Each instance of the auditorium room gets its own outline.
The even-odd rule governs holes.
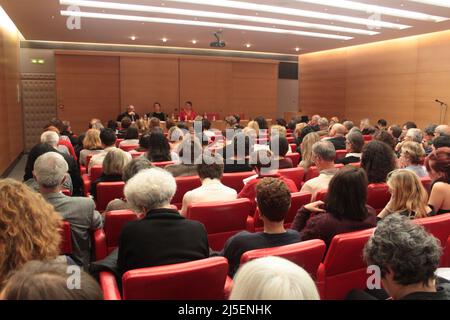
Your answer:
[[[255,318],[290,315],[289,299],[310,310],[340,299],[336,309],[359,305],[365,300],[377,300],[394,307],[396,300],[450,300],[450,37],[450,0],[0,0],[0,277],[0,303],[6,307],[11,300],[71,300],[113,304],[125,309],[125,300],[144,300],[143,311],[165,312],[170,319]],[[115,311],[99,304],[94,309]]]

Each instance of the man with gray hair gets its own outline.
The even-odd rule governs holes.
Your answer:
[[[364,251],[364,258],[368,265],[373,265],[378,267],[381,273],[381,280],[384,288],[389,296],[395,300],[450,300],[450,283],[437,284],[435,273],[439,265],[442,253],[441,247],[438,240],[430,234],[421,226],[415,223],[408,218],[398,214],[391,214],[379,223],[374,233],[365,246]]]
[[[317,132],[321,137],[324,136],[328,135],[329,131],[329,122],[327,118],[323,117],[318,120],[318,125],[319,129]]]
[[[95,204],[92,199],[83,197],[70,197],[66,196],[60,192],[69,166],[61,154],[54,152],[47,152],[39,157],[34,164],[34,169],[33,173],[39,186],[39,191],[48,202],[53,205],[56,211],[60,213],[63,219],[71,224],[73,248],[73,252],[72,257],[77,264],[88,270],[89,264],[91,260],[91,239],[90,235],[93,230],[102,227],[102,219],[100,214],[95,209]]]
[[[421,130],[417,128],[411,128],[407,130],[404,140],[400,143],[399,142],[395,148],[396,153],[397,152],[400,152],[404,142],[410,141],[415,142],[416,142],[422,145],[423,141],[423,134]]]
[[[344,121],[343,124],[346,130],[346,133],[350,132],[351,129],[354,128],[354,123],[352,121],[346,120],[348,121]]]
[[[337,159],[334,163],[347,165],[351,163],[357,163],[361,161],[362,151],[362,147],[363,149],[365,143],[364,138],[359,130],[354,129],[350,131],[346,136],[346,147],[347,153],[345,157],[341,159]]]
[[[139,212],[147,212],[143,219],[130,222],[124,226],[119,240],[118,257],[118,272],[120,277],[129,270],[192,261],[209,257],[209,248],[207,234],[204,225],[197,221],[186,219],[169,205],[176,191],[176,185],[175,178],[165,170],[158,168],[153,168],[141,171],[127,182],[124,194],[131,206]]]
[[[58,145],[60,140],[60,136],[56,132],[52,131],[46,131],[41,134],[40,140],[41,138],[41,143],[45,143],[52,146],[53,147],[61,153],[66,153],[64,154],[70,155],[70,153],[67,147],[63,145]]]
[[[336,156],[336,152],[334,147],[332,143],[328,141],[319,141],[314,144],[312,148],[312,158],[315,165],[320,173],[318,177],[306,181],[301,190],[301,192],[308,192],[312,193],[312,201],[314,201],[316,196],[317,192],[323,189],[327,189],[332,177],[338,172],[334,165],[334,161]]]
[[[440,125],[436,127],[434,132],[435,136],[435,137],[444,136],[450,136],[450,126],[448,125]]]

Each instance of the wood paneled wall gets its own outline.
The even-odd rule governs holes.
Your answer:
[[[3,25],[3,18],[0,22],[0,113],[2,117],[0,128],[0,176],[5,171],[20,154],[23,150],[23,126],[22,111],[20,101],[20,74],[19,51],[19,39],[17,31],[13,28],[11,24]]]
[[[352,47],[302,55],[300,56],[299,107],[303,114],[311,115],[316,113],[329,117],[336,115],[358,122],[363,118],[368,117],[374,122],[383,117],[389,122],[401,124],[408,120],[414,120],[420,127],[439,122],[439,105],[433,101],[439,99],[450,103],[450,31],[435,33]],[[450,110],[443,122],[450,123]]]
[[[154,101],[161,103],[165,112],[169,114],[175,113],[189,100],[193,102],[195,111],[199,114],[207,112],[221,114],[222,118],[233,113],[245,114],[246,118],[261,115],[271,118],[275,117],[277,109],[278,62],[270,60],[257,61],[244,59],[178,56],[166,55],[123,55],[56,52],[56,70],[58,105],[58,116],[70,120],[75,133],[84,131],[90,118],[97,117],[104,121],[113,119],[131,103],[140,114],[152,111]]]

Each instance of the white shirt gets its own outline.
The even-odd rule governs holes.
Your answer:
[[[316,195],[320,190],[327,189],[331,180],[338,170],[336,169],[331,169],[327,170],[323,170],[321,171],[319,176],[310,180],[306,181],[301,190],[301,192],[309,192],[313,195],[312,196],[311,202],[315,201]]]
[[[237,199],[237,191],[224,185],[217,179],[210,179],[208,178],[202,181],[202,186],[188,192],[184,195],[183,199],[183,203],[181,213],[185,217],[187,213],[188,206],[193,203],[198,203],[220,201],[228,201]]]

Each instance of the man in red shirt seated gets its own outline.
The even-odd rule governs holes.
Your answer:
[[[238,194],[238,198],[247,198],[254,203],[256,203],[256,186],[259,181],[265,177],[269,177],[276,178],[284,182],[291,193],[298,192],[297,186],[293,180],[286,178],[282,176],[277,172],[278,168],[272,164],[276,163],[274,161],[272,152],[268,150],[258,150],[260,151],[253,152],[250,157],[250,163],[257,175],[247,182],[242,191]]]
[[[186,101],[185,104],[184,109],[183,107],[179,115],[180,121],[192,121],[196,118],[197,114],[196,113],[193,109],[193,106],[191,101]]]

